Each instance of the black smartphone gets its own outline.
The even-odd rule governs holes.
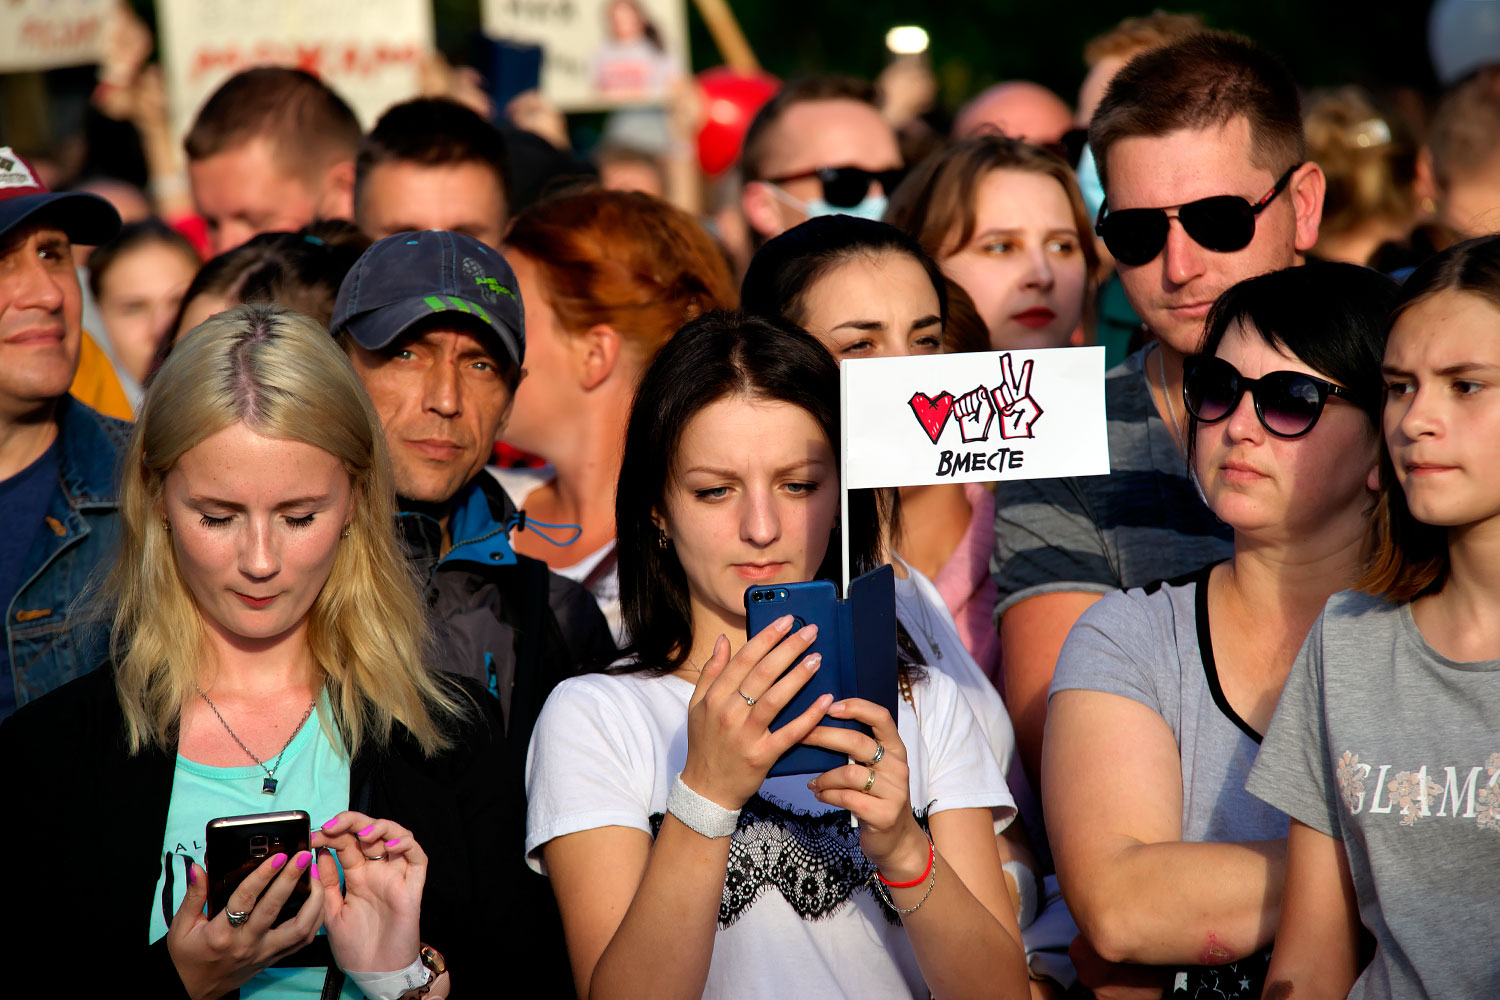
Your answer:
[[[310,817],[304,810],[285,811],[217,818],[206,823],[204,864],[209,882],[208,916],[213,919],[227,904],[230,896],[249,875],[270,857],[278,853],[286,853],[289,865],[297,853],[310,849]],[[274,923],[279,924],[294,917],[310,894],[311,878],[310,867],[302,874]]]

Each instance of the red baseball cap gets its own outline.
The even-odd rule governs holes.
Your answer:
[[[98,245],[112,238],[121,228],[120,216],[108,201],[95,195],[81,192],[51,192],[37,177],[31,165],[7,146],[0,146],[0,236],[45,209],[47,220],[61,228],[72,242],[87,245]]]

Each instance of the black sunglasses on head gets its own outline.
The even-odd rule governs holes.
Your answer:
[[[904,177],[904,170],[868,171],[862,168],[850,166],[836,167],[822,167],[794,174],[766,179],[773,184],[781,184],[809,178],[818,178],[822,184],[824,200],[835,207],[850,208],[860,204],[865,198],[872,180],[878,182],[883,192],[889,197]]]
[[[1229,362],[1213,356],[1194,355],[1184,359],[1184,399],[1188,410],[1198,421],[1211,424],[1226,419],[1237,407],[1244,392],[1250,391],[1258,419],[1268,432],[1280,438],[1297,438],[1308,434],[1317,422],[1330,395],[1352,401],[1353,395],[1347,388],[1305,373],[1289,371],[1273,371],[1257,379],[1246,378]]]
[[[1176,216],[1186,233],[1201,246],[1214,252],[1232,252],[1245,248],[1253,239],[1257,217],[1285,188],[1300,163],[1289,167],[1259,201],[1252,203],[1237,195],[1218,195],[1191,201],[1178,207]],[[1162,208],[1141,208],[1110,211],[1106,199],[1096,221],[1095,230],[1116,260],[1125,265],[1142,265],[1156,258],[1166,244],[1170,223],[1168,212]]]

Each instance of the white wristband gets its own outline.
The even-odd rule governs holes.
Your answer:
[[[683,781],[680,772],[674,779],[667,801],[667,810],[691,830],[706,838],[715,839],[731,836],[737,827],[740,811],[726,809],[688,787]]]
[[[1036,877],[1031,869],[1018,860],[1006,861],[1002,866],[1003,871],[1011,875],[1016,885],[1019,897],[1018,925],[1022,929],[1029,927],[1036,917],[1038,903]]]
[[[419,958],[405,969],[395,972],[357,972],[345,970],[346,974],[369,1000],[396,1000],[407,992],[427,984],[431,976],[431,971]]]

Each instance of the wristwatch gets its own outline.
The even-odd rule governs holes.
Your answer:
[[[430,975],[427,983],[402,994],[398,1000],[444,1000],[449,994],[451,983],[446,963],[440,952],[423,942],[419,949],[419,960],[429,971]]]

